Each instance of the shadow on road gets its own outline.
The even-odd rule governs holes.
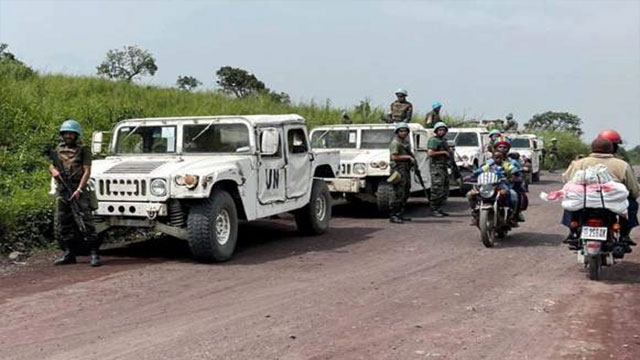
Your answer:
[[[254,264],[267,262],[292,256],[298,256],[305,253],[323,251],[341,251],[337,249],[368,239],[379,229],[362,227],[332,227],[325,235],[304,237],[300,235],[291,216],[284,216],[278,219],[270,221],[259,221],[240,224],[235,255],[229,262],[235,264]],[[193,262],[189,247],[188,242],[167,236],[161,236],[155,239],[128,244],[103,250],[102,254],[106,257],[149,259],[162,259],[189,262]],[[117,264],[121,259],[108,259],[109,264]]]
[[[640,263],[636,262],[624,261],[623,261],[609,268],[605,268],[602,274],[603,282],[609,284],[640,284]]]
[[[563,237],[561,234],[550,234],[527,232],[519,232],[516,228],[506,239],[502,239],[495,249],[504,248],[523,247],[546,246],[556,246],[562,243]]]

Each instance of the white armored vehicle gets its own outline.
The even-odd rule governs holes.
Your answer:
[[[456,163],[459,167],[463,167],[475,169],[482,165],[486,161],[485,157],[485,148],[488,143],[488,131],[484,128],[450,128],[446,136],[446,140],[453,140],[455,145],[456,155]]]
[[[239,219],[249,221],[288,212],[293,213],[299,230],[306,234],[320,234],[327,230],[331,215],[331,196],[323,179],[337,176],[340,155],[336,152],[315,152],[310,149],[304,118],[294,115],[214,116],[196,117],[132,119],[119,122],[110,133],[94,132],[92,148],[95,153],[108,146],[108,157],[93,162],[90,184],[95,190],[98,200],[98,208],[95,213],[99,232],[113,226],[149,228],[188,241],[193,257],[203,262],[228,260],[232,255],[236,245]]]
[[[331,192],[336,197],[345,197],[349,200],[360,200],[375,203],[381,215],[385,215],[389,213],[392,185],[385,180],[391,175],[389,146],[394,136],[395,125],[391,124],[355,124],[351,125],[331,125],[316,127],[311,133],[312,148],[319,151],[340,150],[340,172],[339,177],[325,178]],[[417,159],[418,166],[426,187],[430,188],[429,160],[427,154],[427,144],[430,134],[421,124],[410,123],[410,141]],[[414,174],[411,184],[411,192],[424,191],[422,186]]]

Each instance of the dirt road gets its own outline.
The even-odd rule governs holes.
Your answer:
[[[429,217],[420,199],[412,202],[409,211],[414,221],[397,226],[348,204],[336,206],[332,230],[324,236],[312,238],[298,237],[289,218],[242,226],[241,246],[232,262],[205,266],[191,261],[185,244],[178,242],[143,243],[106,251],[103,268],[89,268],[84,257],[81,264],[54,268],[45,263],[0,278],[0,359],[461,359],[640,359],[640,249],[624,259],[623,263],[605,270],[603,282],[589,282],[573,254],[560,244],[565,230],[557,224],[561,211],[558,204],[541,203],[538,192],[560,187],[554,176],[546,175],[540,185],[531,186],[533,204],[527,214],[527,222],[494,249],[483,248],[476,229],[468,226],[469,219],[464,198],[452,198],[448,206],[454,216],[443,220]]]

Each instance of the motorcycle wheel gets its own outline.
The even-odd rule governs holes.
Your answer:
[[[589,257],[588,260],[589,276],[590,280],[600,280],[600,276],[602,267],[601,259],[600,255],[595,257]]]
[[[481,234],[481,240],[485,247],[490,248],[494,246],[495,242],[495,229],[493,225],[493,212],[489,209],[484,209],[480,211],[479,220],[479,226]]]

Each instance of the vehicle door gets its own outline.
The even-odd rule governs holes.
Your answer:
[[[286,164],[285,159],[283,130],[282,126],[277,127],[261,128],[258,131],[258,143],[261,147],[261,151],[264,151],[263,146],[263,138],[266,132],[277,135],[277,146],[274,154],[261,154],[258,169],[258,199],[261,204],[266,204],[276,202],[281,202],[285,201],[285,190],[286,186],[285,181],[285,168]]]
[[[430,159],[427,153],[428,149],[427,144],[430,137],[428,131],[419,130],[412,132],[412,146],[416,158],[417,166],[428,190],[431,186],[430,169]],[[421,191],[423,190],[421,185],[418,181],[415,176],[412,176],[411,187],[411,192]]]
[[[312,166],[309,151],[309,146],[305,127],[300,125],[285,126],[286,138],[285,150],[286,154],[286,165],[285,169],[286,177],[286,198],[297,198],[305,195],[310,191],[310,187],[312,180],[312,176],[311,172]]]

